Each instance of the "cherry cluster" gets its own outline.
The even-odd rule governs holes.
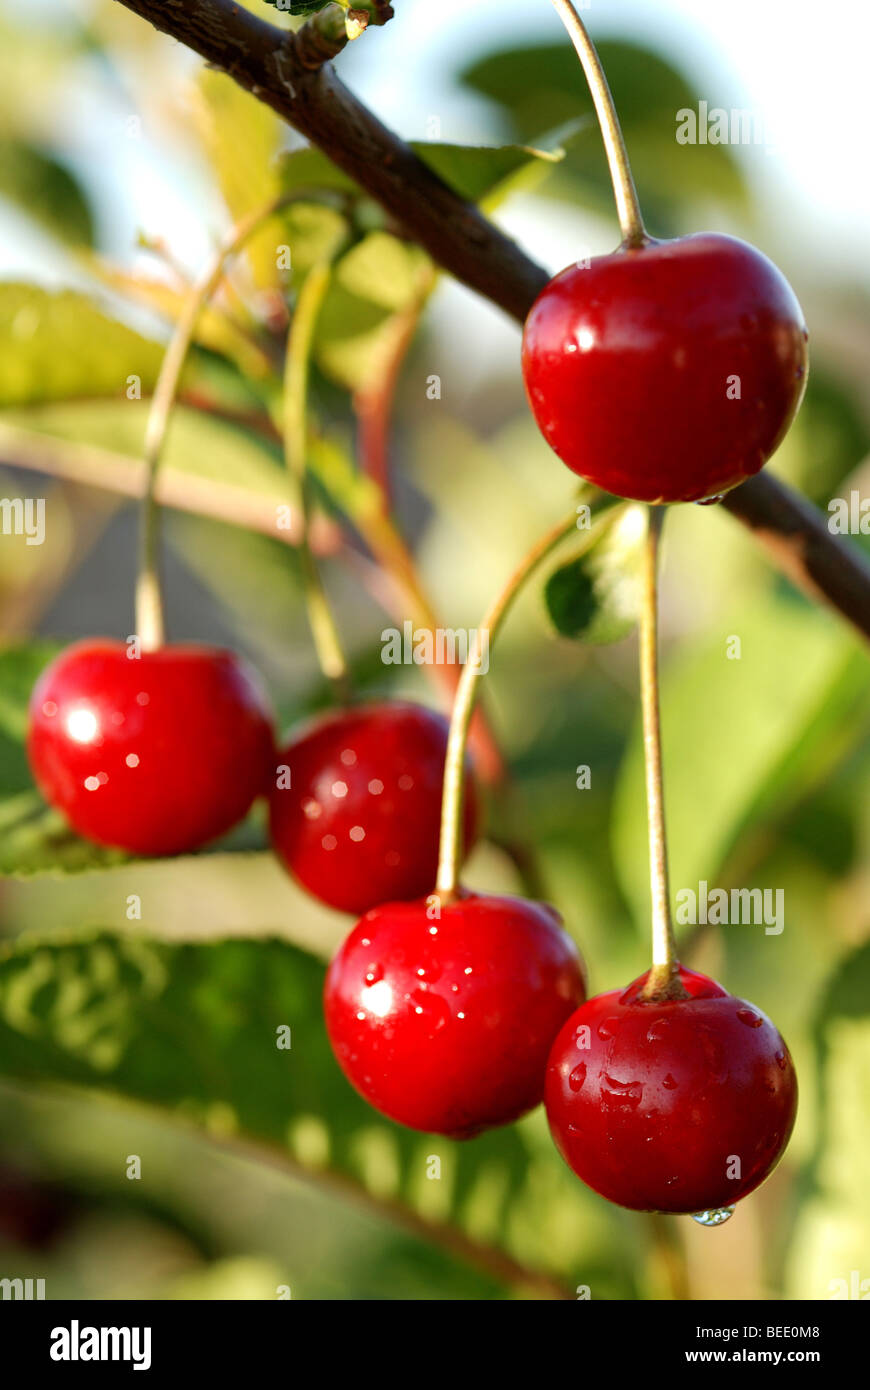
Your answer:
[[[261,794],[268,797],[272,845],[293,877],[320,902],[360,918],[328,968],[325,989],[325,1023],[338,1062],[352,1084],[378,1111],[413,1129],[464,1139],[517,1119],[543,1101],[556,1146],[575,1173],[595,1191],[626,1208],[716,1214],[755,1189],[774,1168],[789,1139],[798,1100],[794,1068],[783,1038],[759,1009],[669,958],[626,987],[587,999],[584,965],[556,910],[538,902],[435,886],[449,725],[440,715],[408,702],[353,704],[320,717],[283,748],[276,745],[272,714],[256,676],[233,653],[202,646],[161,645],[139,652],[120,642],[82,641],[61,654],[42,674],[31,697],[29,758],[40,790],[84,837],[146,856],[190,853],[232,828]],[[564,270],[542,291],[525,324],[522,364],[528,397],[541,432],[567,467],[607,493],[656,505],[716,498],[761,468],[789,428],[806,386],[807,336],[799,305],[783,276],[763,254],[734,238],[708,234],[655,242],[636,220],[617,252]],[[470,767],[463,765],[459,838],[468,851],[478,833],[478,800]]]

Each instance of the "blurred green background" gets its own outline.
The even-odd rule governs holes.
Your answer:
[[[671,509],[663,575],[663,713],[673,884],[783,889],[786,926],[779,936],[752,925],[688,928],[682,957],[770,1013],[793,1050],[802,1092],[796,1131],[778,1172],[719,1229],[620,1211],[581,1187],[554,1153],[541,1112],[464,1146],[399,1130],[369,1110],[340,1077],[319,1014],[323,965],[349,924],[296,891],[267,852],[259,813],[208,854],[136,864],[80,843],[37,798],[23,754],[26,702],[34,677],[60,643],[91,632],[126,637],[132,623],[136,469],[149,393],[185,287],[220,232],[283,185],[331,175],[286,153],[299,142],[270,112],[113,3],[4,4],[0,15],[0,495],[46,498],[45,545],[0,536],[0,1276],[46,1278],[48,1298],[568,1298],[587,1285],[593,1299],[827,1298],[870,1277],[867,1147],[870,1142],[870,669],[854,633],[794,592],[739,525],[713,507]],[[390,556],[356,458],[357,422],[408,323],[417,330],[399,375],[391,443],[396,528],[412,550],[421,588],[447,627],[473,627],[525,548],[575,503],[575,482],[539,440],[522,397],[516,325],[433,271],[362,199],[350,220],[309,207],[268,226],[241,260],[201,325],[168,441],[167,588],[171,635],[237,646],[262,668],[285,726],[328,701],[308,639],[295,552],[274,530],[275,508],[287,495],[273,419],[288,296],[329,238],[348,236],[318,336],[314,390],[320,550],[359,690],[445,703],[437,672],[381,664],[381,630],[415,615],[377,561]],[[620,110],[649,227],[656,236],[713,227],[749,237],[777,260],[795,285],[811,328],[812,372],[802,415],[771,466],[819,505],[869,488],[868,277],[859,252],[870,215],[850,183],[839,211],[826,196],[830,177],[859,156],[844,128],[807,140],[800,37],[790,82],[777,69],[764,112],[759,75],[792,6],[734,7],[732,44],[719,43],[701,0],[647,7],[625,2],[589,14]],[[547,618],[541,578],[521,599],[496,651],[484,698],[515,783],[489,797],[489,833],[467,866],[470,886],[521,891],[529,885],[507,843],[532,851],[541,886],[583,948],[595,992],[632,980],[647,963],[647,866],[637,724],[635,635],[597,646],[557,637]],[[435,25],[423,0],[396,0],[397,18],[340,56],[340,73],[404,135],[441,145],[425,155],[553,269],[617,240],[604,159],[577,64],[548,7],[447,5]],[[701,100],[776,120],[784,140],[737,147],[677,145],[674,113]],[[824,24],[846,67],[860,47],[838,2]],[[294,275],[276,270],[275,246],[292,246]],[[275,1049],[279,1025],[292,1026],[292,1050]],[[141,898],[142,920],[127,920],[129,895]]]

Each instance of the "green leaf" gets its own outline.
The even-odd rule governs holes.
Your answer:
[[[676,141],[677,113],[686,108],[697,110],[699,92],[683,73],[645,46],[621,40],[603,40],[596,44],[618,109],[640,197],[648,221],[665,233],[680,230],[681,213],[673,204],[714,197],[739,208],[746,207],[747,194],[738,160],[728,145],[680,145]],[[592,100],[571,44],[567,40],[551,45],[509,48],[472,63],[461,76],[467,86],[501,105],[519,139],[534,140],[538,133],[582,116],[593,116]],[[560,192],[574,201],[579,195],[598,209],[612,207],[609,174],[600,140],[571,141],[566,159],[548,185],[548,192]]]
[[[124,396],[130,375],[139,377],[142,392],[151,390],[158,374],[163,348],[102,311],[92,299],[73,291],[52,292],[30,285],[14,282],[0,282],[0,407],[78,397]]]
[[[411,142],[414,150],[457,194],[471,202],[490,202],[500,194],[531,182],[549,172],[550,167],[561,162],[565,156],[565,150],[559,142],[552,148],[513,144],[498,147],[456,145],[437,142]],[[560,128],[560,136],[576,133],[580,128],[577,122],[568,120]]]
[[[75,939],[23,941],[0,948],[0,1072],[19,1080],[64,1082],[107,1090],[174,1110],[217,1135],[241,1134],[277,1147],[310,1172],[336,1173],[381,1200],[409,1209],[424,1224],[451,1221],[476,1238],[497,1245],[527,1263],[569,1277],[606,1242],[608,1263],[596,1276],[600,1297],[631,1294],[637,1255],[630,1231],[573,1178],[552,1147],[541,1112],[523,1124],[462,1144],[400,1128],[374,1113],[345,1081],[332,1055],[322,1020],[323,965],[297,949],[277,940],[171,945],[96,931]],[[433,1154],[441,1160],[440,1181],[428,1180]],[[278,1048],[279,1029],[289,1029],[290,1049]]]
[[[276,114],[265,104],[255,100],[227,74],[201,67],[197,80],[198,99],[194,108],[202,141],[218,180],[227,207],[234,221],[269,202],[280,190],[276,160],[282,137],[282,125]],[[276,235],[276,223],[273,219],[250,238],[245,248],[245,257],[252,270],[256,286],[261,289],[277,287],[281,282],[275,250],[280,239]]]
[[[105,1094],[0,1081],[0,1148],[9,1155],[26,1144],[31,1172],[48,1173],[76,1205],[77,1217],[67,1237],[41,1250],[40,1269],[49,1288],[67,1298],[254,1300],[273,1303],[279,1284],[290,1285],[295,1301],[485,1299],[501,1298],[505,1287],[495,1276],[458,1261],[448,1245],[439,1246],[400,1227],[389,1208],[379,1212],[369,1201],[349,1201],[341,1186],[314,1185],[273,1165],[270,1170],[211,1142],[207,1134],[170,1116]],[[115,1157],[120,1149],[148,1155],[147,1182],[130,1182]],[[129,1260],[132,1230],[137,1257]],[[217,1251],[258,1252],[214,1256]],[[211,1237],[203,1242],[204,1221]]]
[[[339,283],[334,283],[329,290],[318,320],[313,353],[317,364],[330,379],[350,391],[359,389],[381,370],[381,355],[390,337],[392,314],[369,299],[350,293]]]
[[[327,156],[313,146],[306,147],[283,154],[278,160],[278,172],[281,189],[289,193],[299,190],[326,190],[355,195],[360,193],[359,185],[329,160]]]
[[[27,725],[27,708],[32,688],[39,674],[56,653],[59,647],[53,643],[39,642],[34,644],[11,647],[0,651],[0,806],[24,792],[31,792],[33,784],[24,748]]]
[[[867,733],[867,658],[846,630],[799,601],[771,596],[720,621],[705,641],[666,662],[662,678],[662,737],[673,892],[714,881],[739,837],[766,817],[781,814]],[[638,723],[626,752],[614,798],[613,843],[617,871],[624,891],[639,922],[648,922],[648,869],[642,749]]]
[[[816,1142],[803,1183],[808,1198],[802,1203],[784,1266],[787,1298],[866,1300],[870,1294],[870,1272],[866,1265],[866,1233],[870,1226],[870,1190],[867,1183],[866,1158],[870,1136],[866,1098],[870,1092],[870,944],[866,943],[845,956],[830,982],[818,1011],[815,1028],[817,1083],[821,1106],[816,1128]]]
[[[266,203],[282,190],[288,193],[311,187],[332,191],[358,191],[351,180],[343,178],[324,156],[312,149],[281,153],[282,124],[271,109],[254,100],[227,75],[203,70],[199,78],[201,130],[229,209],[235,221]],[[281,288],[284,278],[278,255],[280,246],[289,244],[294,281],[321,259],[331,259],[347,236],[347,222],[336,209],[314,202],[290,205],[268,221],[247,243],[245,253],[254,270],[256,284],[262,288]]]
[[[400,311],[417,302],[431,282],[433,265],[426,253],[413,244],[381,231],[374,231],[362,239],[342,257],[336,272],[336,280],[348,293],[391,311]]]
[[[199,97],[196,114],[203,141],[213,164],[228,207],[235,219],[245,215],[278,193],[277,160],[283,127],[276,114],[261,102],[251,101],[250,97],[228,74],[204,67],[197,73],[197,89]]]
[[[348,237],[348,225],[346,219],[336,210],[324,204],[300,202],[284,209],[274,221],[280,228],[280,242],[289,246],[290,252],[292,282],[297,283],[314,265],[334,258]]]
[[[336,437],[323,435],[312,435],[309,439],[309,466],[313,474],[340,511],[353,522],[358,522],[361,518],[378,515],[382,506],[382,496],[376,484],[356,468],[351,455]]]
[[[13,799],[0,800],[0,828],[3,837],[0,846],[0,875],[6,878],[28,878],[38,874],[70,874],[111,867],[126,862],[129,857],[123,851],[91,843],[76,835],[59,812],[46,806],[37,792],[33,790]]]
[[[462,198],[475,203],[488,199],[526,177],[534,177],[545,174],[564,159],[566,147],[580,131],[588,129],[588,123],[571,119],[563,122],[537,145],[513,144],[502,146],[472,146],[433,142],[412,141],[411,148],[430,168]],[[298,188],[313,188],[360,195],[361,191],[358,185],[319,151],[308,148],[285,155],[280,161],[281,185],[288,191]]]
[[[80,184],[70,171],[49,152],[20,138],[0,137],[0,195],[15,203],[60,240],[77,245],[92,246],[94,237],[93,218],[89,201]]]
[[[583,555],[557,568],[549,577],[545,586],[545,601],[551,620],[559,635],[596,644],[610,643],[622,639],[638,621],[641,597],[641,568],[645,530],[644,510],[633,506]]]

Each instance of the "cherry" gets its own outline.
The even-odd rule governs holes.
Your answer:
[[[270,797],[272,843],[290,872],[316,897],[339,910],[359,915],[380,902],[418,898],[432,890],[436,876],[443,775],[449,724],[440,715],[410,702],[370,703],[326,715],[279,754],[279,764],[289,768],[290,787],[282,786],[280,775]],[[473,780],[469,771],[465,779],[464,828],[466,849],[474,842],[477,817]]]
[[[699,234],[661,242],[652,240],[563,269],[542,291],[529,313],[523,337],[523,370],[528,397],[538,425],[553,450],[571,470],[610,493],[650,502],[694,501],[718,496],[758,471],[781,442],[801,403],[807,376],[807,335],[800,306],[787,281],[770,260],[742,240],[719,234]]]
[[[80,642],[63,651],[39,677],[31,697],[27,746],[33,776],[46,799],[65,813],[75,830],[92,840],[149,856],[188,852],[224,833],[245,815],[256,796],[264,792],[274,763],[274,747],[269,707],[252,671],[232,652],[201,645],[167,645],[131,658],[125,643],[101,639]]]
[[[680,979],[690,998],[646,1000],[640,996],[647,974],[624,990],[611,991],[588,1000],[567,1021],[553,1045],[547,1068],[545,1101],[551,1132],[562,1157],[583,1181],[610,1201],[635,1210],[692,1213],[727,1207],[756,1188],[775,1167],[791,1135],[797,1104],[797,1083],[789,1051],[774,1025],[754,1006],[731,995],[709,977],[680,968]]]
[[[585,994],[582,963],[555,910],[543,904],[507,897],[463,893],[438,907],[438,898],[406,903],[393,902],[371,909],[356,925],[331,963],[325,983],[325,1022],[336,1058],[351,1083],[377,1110],[411,1128],[464,1139],[492,1126],[508,1124],[541,1102],[547,1053],[559,1028]]]

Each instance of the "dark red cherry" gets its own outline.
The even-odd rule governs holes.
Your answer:
[[[324,716],[278,755],[279,766],[289,769],[289,779],[279,771],[270,798],[272,843],[281,860],[302,885],[327,905],[358,915],[380,902],[417,899],[432,890],[436,877],[443,774],[448,732],[448,722],[437,713],[409,702],[367,704]],[[475,839],[477,817],[473,778],[466,772],[464,807],[465,847]]]
[[[167,855],[193,850],[225,832],[245,815],[256,796],[265,791],[274,765],[273,727],[267,702],[252,671],[231,652],[200,645],[168,645],[132,658],[123,642],[102,639],[79,642],[62,652],[39,677],[31,697],[27,746],[33,776],[46,799],[61,810],[81,836],[142,855]]]
[[[741,240],[719,234],[701,234],[617,251],[565,269],[546,286],[531,309],[523,332],[523,370],[528,397],[539,427],[553,450],[574,472],[610,493],[650,502],[694,501],[720,495],[758,471],[779,445],[800,405],[807,379],[807,335],[800,306],[786,279],[767,257]]]
[[[338,1062],[352,1084],[374,1108],[410,1128],[464,1139],[490,1127],[509,1123],[541,1102],[547,1053],[562,1023],[586,994],[580,957],[554,909],[539,903],[508,897],[464,894],[437,909],[438,899],[381,905],[362,917],[334,958],[327,974],[324,999],[327,1031]]]
[[[790,1138],[797,1106],[797,1083],[789,1051],[775,1027],[757,1007],[733,996],[708,977],[684,969],[679,973],[690,998],[655,1002],[640,998],[646,974],[627,988],[592,997],[571,1016],[554,1042],[547,1069],[545,1102],[552,1135],[565,1161],[586,1184],[614,1203],[638,1210],[687,1213],[726,1208],[756,1188],[775,1167]]]

